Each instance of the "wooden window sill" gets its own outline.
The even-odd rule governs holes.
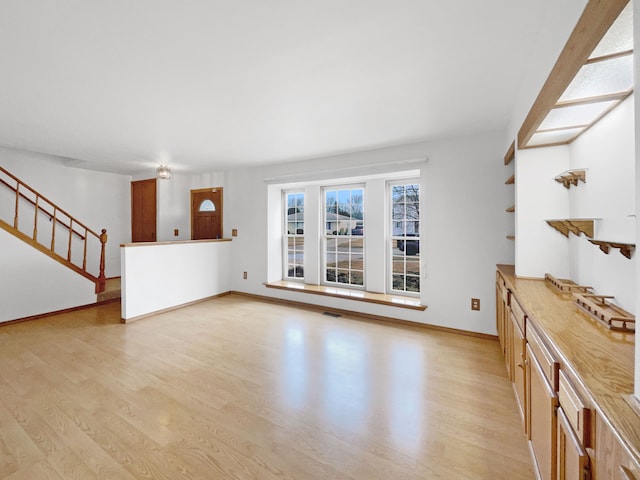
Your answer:
[[[426,310],[428,306],[420,304],[420,298],[404,296],[384,294],[319,285],[312,285],[296,282],[281,281],[263,284],[268,288],[272,288],[284,290],[301,292],[313,294],[353,300],[390,306],[422,311]]]

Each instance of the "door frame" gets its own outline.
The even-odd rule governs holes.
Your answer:
[[[222,235],[224,231],[223,225],[223,206],[224,198],[223,187],[210,187],[208,188],[198,189],[194,189],[190,190],[190,239],[193,240],[194,234],[194,206],[193,197],[195,193],[210,192],[220,192],[220,205],[215,207],[220,209],[220,230]]]

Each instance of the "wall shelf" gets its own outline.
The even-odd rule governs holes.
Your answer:
[[[570,232],[578,236],[582,233],[591,239],[594,235],[594,219],[561,219],[557,220],[547,220],[547,223],[568,238]]]
[[[556,291],[563,294],[582,293],[590,293],[593,291],[593,287],[580,285],[577,284],[571,280],[567,279],[558,279],[552,275],[546,272],[545,277],[545,283]]]
[[[508,165],[514,160],[515,156],[515,141],[513,141],[510,146],[504,158],[504,165]]]
[[[570,170],[559,175],[554,178],[555,181],[564,185],[565,188],[570,189],[571,186],[577,186],[580,180],[581,181],[586,184],[586,170],[582,169],[578,170]]]
[[[608,300],[615,297],[595,294],[575,294],[575,302],[579,309],[611,330],[627,332],[635,332],[635,317]]]
[[[634,252],[635,248],[635,244],[624,243],[616,242],[612,242],[600,240],[589,239],[589,242],[599,247],[602,252],[609,255],[611,248],[619,249],[621,254],[627,258],[630,259]]]
[[[511,184],[515,184],[515,174],[512,174],[505,182],[505,184],[509,185]]]
[[[505,211],[509,213],[514,213],[515,211],[515,206],[516,205],[512,206],[506,209]]]
[[[506,238],[510,240],[515,240],[515,235],[507,235]]]

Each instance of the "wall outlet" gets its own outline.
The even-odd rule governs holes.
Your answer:
[[[177,236],[175,237],[179,236],[179,229],[174,229],[174,236]]]
[[[479,311],[480,309],[480,299],[476,298],[472,298],[471,301],[471,310]]]
[[[245,279],[246,281],[247,277],[247,272],[245,272],[247,271],[243,272],[243,279]]]
[[[237,237],[238,233],[237,229],[232,229],[232,235],[233,237]]]

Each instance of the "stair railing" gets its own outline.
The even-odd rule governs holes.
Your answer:
[[[94,282],[96,286],[96,293],[104,292],[106,283],[105,270],[105,250],[107,239],[107,229],[102,229],[100,235],[91,229],[52,202],[25,183],[0,166],[0,170],[10,181],[0,177],[0,183],[6,187],[15,194],[15,203],[12,226],[0,218],[0,226],[11,233],[63,264]],[[19,229],[21,216],[20,206],[23,201],[29,204],[34,210],[32,235],[28,235]],[[87,251],[90,240],[94,246],[98,241],[100,248],[100,257],[97,275],[92,273],[87,267]],[[50,242],[44,243],[38,239],[39,233],[38,218],[43,215],[48,218],[51,223],[51,233]],[[56,253],[56,235],[57,227],[62,227],[63,231],[69,232],[66,239],[67,247],[66,256]],[[82,243],[82,258],[81,262],[74,262],[72,254],[73,238],[79,239]]]

